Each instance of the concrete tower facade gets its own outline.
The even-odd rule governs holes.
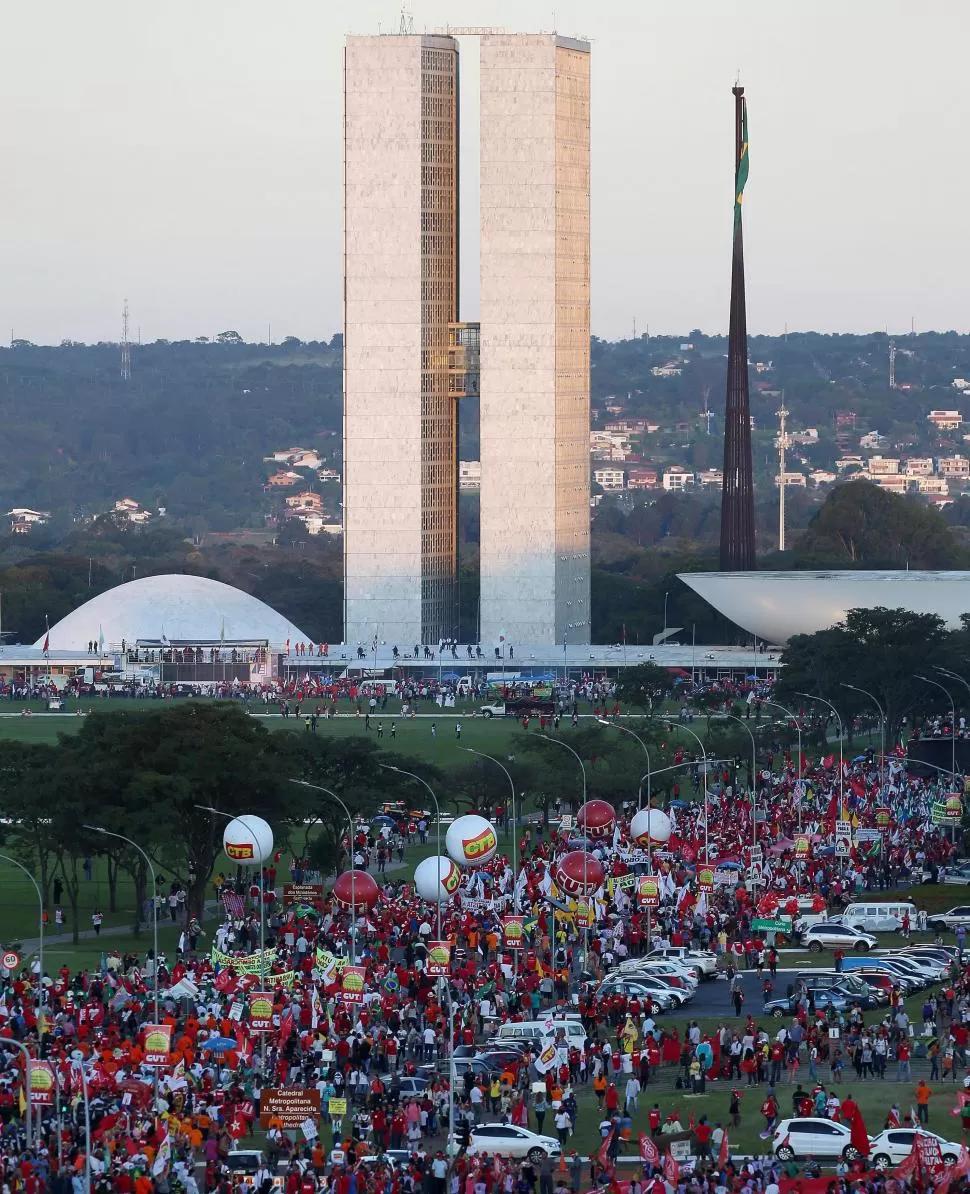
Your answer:
[[[590,635],[589,509],[590,231],[590,81],[588,44],[555,35],[488,35],[481,38],[481,634],[482,643],[587,643]]]
[[[348,37],[345,54],[344,181],[344,469],[345,642],[369,647],[375,638],[407,648],[457,634],[457,407],[450,393],[449,351],[458,310],[458,47],[453,38],[437,36]]]

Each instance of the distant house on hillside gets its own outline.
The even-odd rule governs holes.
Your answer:
[[[927,420],[938,430],[958,430],[962,422],[962,417],[959,411],[955,410],[931,410],[927,416]]]
[[[142,509],[139,503],[133,499],[124,498],[115,502],[111,512],[115,518],[137,525],[147,523],[152,516],[150,511]]]
[[[38,511],[26,508],[15,508],[7,513],[10,520],[10,531],[14,534],[28,534],[33,527],[45,525],[49,520],[51,516],[50,512]]]
[[[304,491],[294,495],[287,496],[285,500],[286,505],[290,510],[305,511],[323,511],[323,502],[320,495],[311,491]]]
[[[266,483],[266,487],[281,488],[288,488],[294,485],[304,483],[304,478],[301,474],[288,470],[276,472],[269,477]]]

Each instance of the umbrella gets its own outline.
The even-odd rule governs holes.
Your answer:
[[[723,869],[742,870],[743,868],[741,863],[731,859],[718,860],[715,865],[717,869]]]
[[[585,838],[570,838],[567,843],[570,850],[592,850],[594,846],[593,842]]]
[[[239,1045],[235,1039],[226,1037],[212,1037],[205,1041],[202,1046],[206,1050],[214,1052],[226,1052],[232,1050],[238,1049]]]
[[[373,818],[373,824],[380,824],[395,825],[396,823],[394,818],[386,814],[379,814]]]
[[[688,807],[688,803],[685,801],[677,799],[678,800],[672,800],[668,802],[668,807],[682,809]]]

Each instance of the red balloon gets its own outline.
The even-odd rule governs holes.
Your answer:
[[[369,873],[359,870],[343,872],[335,881],[332,891],[332,898],[344,910],[367,911],[376,905],[380,897],[380,890],[376,881]]]
[[[591,839],[602,839],[612,835],[616,822],[616,814],[614,808],[606,801],[595,799],[587,802],[580,807],[577,814],[577,826]]]
[[[553,876],[557,886],[561,892],[574,897],[582,897],[596,890],[604,882],[605,874],[602,864],[590,854],[578,850],[565,854],[555,866]]]

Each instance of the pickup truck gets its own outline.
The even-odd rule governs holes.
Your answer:
[[[547,698],[517,698],[506,702],[495,702],[480,706],[479,711],[482,716],[487,718],[496,717],[513,717],[518,719],[524,716],[533,717],[553,717],[555,713],[555,702]]]

